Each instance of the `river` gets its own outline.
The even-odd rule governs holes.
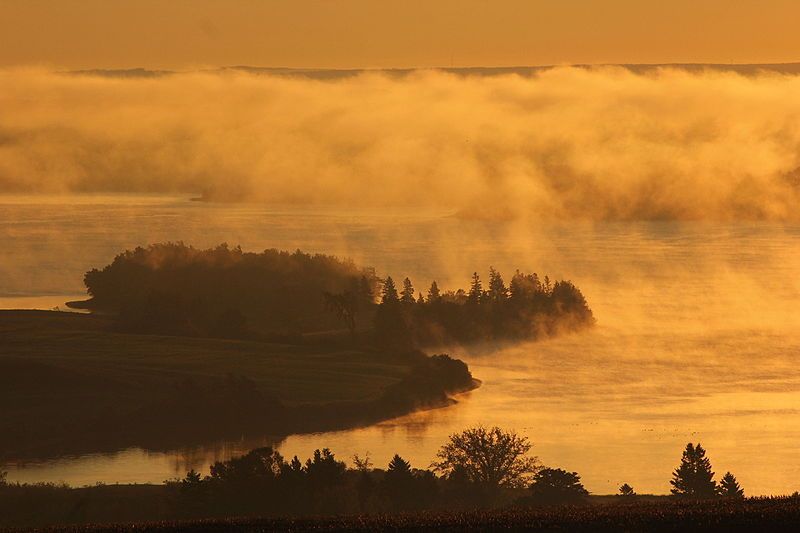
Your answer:
[[[599,322],[594,331],[494,350],[453,353],[466,361],[484,386],[461,396],[453,407],[417,413],[362,429],[291,437],[277,443],[283,455],[306,457],[317,447],[330,447],[341,459],[368,452],[376,465],[385,465],[396,451],[418,467],[427,467],[449,434],[476,424],[513,428],[529,437],[542,463],[579,472],[592,493],[613,493],[625,481],[641,493],[667,493],[671,474],[687,441],[703,443],[719,476],[732,470],[749,494],[784,494],[800,488],[800,226],[753,223],[688,223],[668,222],[543,224],[535,221],[463,221],[444,211],[350,210],[199,203],[180,196],[87,195],[75,197],[0,196],[0,308],[54,308],[83,294],[82,277],[86,270],[104,265],[123,249],[171,239],[208,247],[224,241],[253,251],[271,247],[338,254],[397,278],[408,276],[421,288],[435,279],[445,288],[466,287],[472,271],[486,272],[491,264],[509,278],[516,268],[571,280],[582,289]],[[156,482],[182,475],[190,468],[206,471],[209,463],[273,441],[265,439],[217,443],[166,452],[130,449],[111,454],[68,457],[6,466],[11,482],[64,481],[73,484]]]

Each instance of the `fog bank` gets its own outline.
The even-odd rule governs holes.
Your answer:
[[[558,68],[531,76],[461,76],[435,71],[418,71],[402,77],[371,73],[333,80],[261,75],[235,71],[179,74],[153,78],[120,78],[59,74],[33,69],[0,71],[0,193],[149,192],[190,192],[225,201],[353,206],[443,207],[466,217],[610,220],[650,219],[798,221],[800,191],[800,76],[769,74],[750,76],[720,72],[691,72],[665,69],[643,74],[615,68],[594,69]]]

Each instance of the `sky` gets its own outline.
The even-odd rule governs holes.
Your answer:
[[[800,2],[794,0],[672,0],[665,2],[642,0],[44,0],[0,0],[0,67],[37,66],[77,69],[108,68],[189,69],[198,67],[239,65],[309,68],[354,68],[504,66],[592,63],[752,63],[800,61],[800,34],[795,26],[800,17]]]

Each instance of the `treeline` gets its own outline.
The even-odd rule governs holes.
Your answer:
[[[528,274],[517,271],[507,286],[500,272],[490,267],[488,284],[485,289],[478,273],[474,273],[468,290],[442,291],[434,280],[424,295],[422,291],[417,293],[410,279],[405,278],[399,290],[391,276],[383,281],[380,303],[375,319],[376,334],[383,342],[411,345],[445,344],[450,342],[471,343],[483,341],[533,339],[588,327],[594,323],[593,315],[581,291],[569,281],[552,282],[546,275],[542,281],[536,273]]]
[[[322,294],[346,292],[360,296],[357,304],[369,305],[377,285],[375,273],[329,255],[267,250],[260,253],[249,253],[224,244],[211,249],[201,250],[179,242],[154,244],[121,253],[106,267],[87,272],[84,281],[91,299],[77,304],[92,310],[115,314],[124,329],[157,333],[228,338],[245,338],[263,334],[284,336],[339,327],[339,321],[327,311]]]
[[[353,456],[350,468],[328,449],[317,450],[303,463],[297,456],[288,461],[272,447],[256,449],[241,457],[214,463],[205,477],[192,469],[183,479],[166,482],[159,492],[128,488],[128,497],[150,514],[139,519],[188,519],[235,516],[289,516],[359,515],[422,511],[448,511],[497,508],[586,504],[590,498],[578,473],[543,466],[529,453],[532,446],[527,438],[502,429],[477,427],[450,436],[428,468],[416,468],[397,454],[384,468],[375,468],[368,457]],[[702,446],[689,444],[672,479],[672,496],[679,501],[711,499],[744,500],[744,492],[732,474],[726,473],[718,485]],[[60,520],[98,519],[84,508],[84,517],[73,513],[82,506],[70,497],[76,492],[65,487],[17,485],[5,483],[0,474],[0,518],[0,525],[32,525],[19,520],[21,510],[38,510],[43,514],[72,511],[73,515]],[[617,497],[618,502],[635,502],[641,499],[629,484],[623,484]],[[108,497],[104,501],[105,507],[91,513],[102,513],[115,505]],[[125,489],[107,487],[106,496]],[[125,514],[110,519],[135,519]]]
[[[204,251],[179,242],[149,245],[119,254],[108,267],[88,271],[84,280],[91,300],[70,304],[115,315],[122,329],[138,332],[229,338],[297,339],[304,334],[345,328],[354,341],[404,349],[452,342],[465,343],[505,339],[530,339],[583,328],[595,322],[581,290],[568,281],[556,281],[517,271],[507,286],[500,273],[491,268],[486,289],[476,272],[469,290],[444,291],[434,280],[426,294],[416,292],[408,277],[399,288],[391,277],[379,279],[372,268],[361,268],[332,256],[270,250],[251,254],[224,244]]]

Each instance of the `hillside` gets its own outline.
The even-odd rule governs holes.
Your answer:
[[[160,448],[251,431],[276,435],[355,426],[410,412],[416,404],[432,406],[443,403],[448,392],[473,386],[465,364],[445,358],[432,359],[418,353],[391,356],[365,349],[326,347],[310,344],[286,344],[119,333],[111,330],[108,317],[41,311],[0,311],[0,405],[11,406],[0,411],[0,449],[6,457],[30,457],[109,450],[132,445]],[[421,371],[430,377],[428,381],[418,379]]]

